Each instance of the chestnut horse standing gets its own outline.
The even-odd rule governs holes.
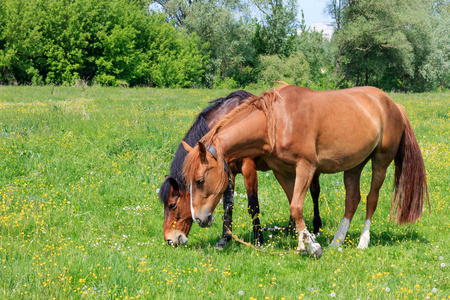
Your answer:
[[[379,191],[384,181],[387,168],[394,159],[395,165],[394,196],[392,202],[391,217],[396,209],[396,223],[413,223],[421,216],[424,198],[427,194],[426,174],[423,159],[415,136],[404,112],[386,93],[374,87],[360,87],[342,90],[319,92],[296,86],[285,85],[248,100],[230,113],[221,121],[193,148],[183,143],[188,153],[182,170],[190,189],[192,218],[202,226],[208,226],[213,212],[229,180],[224,168],[230,163],[245,157],[262,157],[272,170],[287,195],[290,205],[290,215],[294,219],[299,236],[298,251],[318,257],[322,255],[322,248],[307,230],[303,216],[303,204],[307,190],[313,179],[322,173],[344,172],[344,181],[346,192],[344,217],[330,246],[343,244],[350,223],[360,201],[360,175],[368,160],[372,160],[372,178],[370,191],[367,197],[366,219],[358,248],[366,248],[369,243],[370,223],[378,201]],[[214,149],[215,156],[211,155],[209,149]]]
[[[182,167],[187,153],[184,148],[180,145],[171,164],[170,174],[161,185],[159,194],[161,201],[164,205],[164,239],[171,245],[175,246],[186,243],[188,234],[192,224],[192,217],[190,207],[190,194],[185,189],[186,183],[182,175]],[[200,113],[186,135],[183,141],[194,146],[202,137],[228,113],[243,103],[245,99],[255,96],[245,91],[240,90],[230,94],[226,97],[217,99]],[[262,159],[257,157],[238,160],[231,164],[229,169],[233,178],[238,173],[242,173],[248,197],[248,211],[252,219],[255,244],[263,245],[263,239],[259,217],[260,212],[257,191],[257,170],[267,171],[268,167]],[[227,229],[232,229],[232,220],[234,185],[234,179],[225,192],[223,204],[224,208],[223,231],[221,239],[215,247],[224,248],[231,237],[227,232]],[[314,204],[314,233],[318,233],[322,223],[319,213],[318,200],[320,191],[319,180],[315,177],[310,189]]]

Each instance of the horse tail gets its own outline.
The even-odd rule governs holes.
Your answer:
[[[402,113],[405,126],[401,139],[398,150],[394,159],[395,164],[394,187],[394,195],[391,204],[391,219],[396,209],[397,209],[395,220],[397,224],[411,223],[412,225],[422,215],[424,198],[426,197],[428,201],[428,206],[430,206],[427,187],[426,172],[423,159],[416,137],[403,109],[399,107]]]

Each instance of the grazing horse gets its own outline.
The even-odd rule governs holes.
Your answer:
[[[192,216],[190,206],[190,193],[185,189],[186,183],[182,174],[182,167],[187,153],[184,148],[180,145],[171,164],[170,174],[161,185],[159,194],[161,201],[164,205],[164,239],[171,245],[175,246],[186,243],[188,234],[192,224]],[[219,120],[232,110],[242,104],[245,99],[255,96],[245,91],[240,90],[230,94],[225,98],[220,98],[213,101],[211,105],[201,112],[183,140],[186,144],[194,145],[217,124]],[[230,165],[230,171],[233,177],[238,173],[242,173],[248,197],[248,211],[252,219],[255,244],[263,245],[263,239],[259,217],[259,208],[257,192],[257,170],[265,171],[269,169],[262,159],[257,157],[238,160]],[[232,228],[232,220],[234,185],[233,180],[225,192],[223,204],[224,208],[223,231],[221,239],[215,247],[224,248],[231,237],[226,231]],[[318,233],[322,223],[319,213],[318,202],[320,190],[318,176],[313,182],[310,189],[314,204],[314,232]]]
[[[290,214],[294,221],[299,235],[298,250],[319,258],[323,252],[321,247],[307,230],[303,216],[303,204],[307,190],[313,179],[322,173],[344,172],[344,182],[346,190],[344,217],[330,246],[342,245],[360,200],[360,175],[367,162],[372,160],[372,181],[367,200],[366,219],[358,247],[363,249],[368,246],[370,237],[369,232],[372,217],[377,205],[380,189],[384,181],[387,168],[395,160],[394,196],[391,205],[391,217],[397,209],[396,223],[414,223],[422,214],[424,198],[428,196],[424,162],[415,136],[404,111],[385,92],[373,87],[358,87],[344,90],[319,92],[296,86],[284,85],[257,97],[250,98],[226,116],[193,148],[182,143],[188,153],[182,171],[191,193],[191,208],[194,220],[201,226],[209,226],[211,216],[230,179],[225,169],[228,164],[245,157],[261,157],[272,170],[287,196],[290,206]],[[211,156],[211,148],[215,154]]]

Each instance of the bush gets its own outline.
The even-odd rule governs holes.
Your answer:
[[[298,52],[286,57],[281,58],[277,55],[265,56],[261,56],[261,63],[260,80],[266,84],[271,85],[276,81],[283,81],[290,84],[304,86],[308,86],[311,84],[310,79],[310,67],[303,54]]]
[[[177,30],[174,25],[165,22],[165,15],[149,14],[137,1],[119,0],[75,0],[71,1],[57,0],[0,0],[0,83],[34,84],[39,85],[44,83],[71,85],[81,81],[113,86],[144,85],[175,87],[189,87],[201,84],[207,58],[199,46],[199,40],[194,36],[189,36]]]

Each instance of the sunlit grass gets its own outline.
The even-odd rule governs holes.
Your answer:
[[[86,298],[131,299],[144,298],[195,299],[202,298],[283,299],[355,299],[359,298],[394,299],[448,299],[450,295],[450,252],[448,247],[450,240],[450,93],[410,94],[392,94],[393,99],[404,106],[419,141],[427,169],[432,213],[426,208],[423,217],[416,224],[399,227],[388,221],[394,168],[389,169],[371,229],[371,246],[363,251],[356,249],[365,217],[365,200],[370,184],[370,162],[364,170],[361,183],[363,199],[352,223],[345,245],[337,249],[328,248],[344,212],[344,191],[342,174],[321,176],[320,208],[324,226],[318,240],[324,248],[323,258],[316,260],[294,254],[272,255],[257,252],[233,241],[223,252],[213,249],[221,234],[221,207],[216,210],[216,221],[211,228],[192,227],[187,246],[172,248],[164,242],[162,233],[163,211],[156,192],[168,171],[175,150],[197,113],[214,98],[227,95],[229,91],[149,89],[37,87],[0,87],[0,297],[5,298]],[[289,218],[288,202],[271,172],[259,173],[259,193],[263,226],[287,226]],[[246,210],[247,204],[242,178],[237,179],[233,231],[245,241],[251,241],[251,222]],[[265,232],[265,249],[272,251],[293,250],[297,239],[282,232]],[[308,226],[312,227],[312,201],[308,194],[304,211]]]

